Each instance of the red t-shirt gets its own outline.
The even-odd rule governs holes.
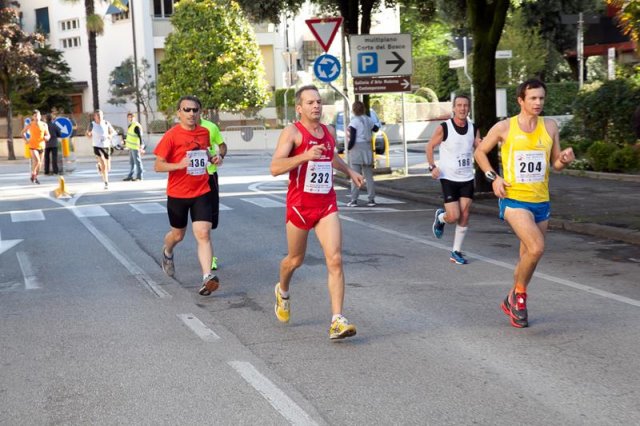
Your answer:
[[[316,138],[299,122],[294,122],[295,126],[302,135],[302,143],[293,149],[288,157],[292,157],[303,153],[315,145],[324,145],[326,149],[319,160],[304,163],[289,172],[289,184],[287,196],[287,205],[291,207],[295,206],[312,207],[324,207],[336,202],[336,195],[333,186],[333,177],[332,162],[334,155],[335,142],[327,127],[321,124],[324,134],[322,138]],[[308,170],[311,163],[314,170]]]
[[[198,124],[194,130],[187,130],[178,124],[166,132],[154,150],[155,155],[163,158],[169,163],[178,163],[186,156],[189,151],[198,151],[203,150],[206,152],[209,146],[209,131]],[[194,198],[204,194],[210,191],[208,180],[208,176],[205,166],[203,174],[195,175],[188,174],[186,169],[182,169],[169,172],[167,188],[167,195],[176,198]]]

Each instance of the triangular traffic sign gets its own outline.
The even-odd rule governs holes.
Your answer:
[[[326,53],[328,51],[343,20],[343,17],[334,17],[332,18],[314,18],[305,20],[312,33],[323,49]]]

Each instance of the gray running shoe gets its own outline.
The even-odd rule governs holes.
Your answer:
[[[219,288],[219,278],[215,275],[212,270],[203,280],[202,285],[198,293],[203,296],[207,296]]]
[[[165,248],[163,245],[162,252],[162,269],[168,277],[173,277],[175,273],[175,270],[173,256],[169,257],[165,254]]]

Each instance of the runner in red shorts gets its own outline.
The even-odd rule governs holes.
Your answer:
[[[324,253],[328,270],[328,285],[333,315],[329,332],[330,339],[342,339],[356,334],[356,329],[342,314],[345,287],[342,261],[341,232],[335,192],[333,188],[333,167],[346,174],[360,187],[364,182],[363,177],[351,169],[339,156],[335,155],[335,130],[320,123],[322,112],[322,102],[318,89],[314,86],[303,86],[296,93],[296,111],[300,116],[300,121],[284,129],[280,136],[271,164],[271,172],[274,177],[289,172],[289,186],[287,196],[286,228],[288,247],[288,253],[280,265],[280,281],[275,287],[276,304],[274,310],[279,321],[288,322],[290,315],[289,285],[294,272],[302,263],[305,256],[309,230],[314,229]]]

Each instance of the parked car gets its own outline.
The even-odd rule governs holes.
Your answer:
[[[333,126],[336,128],[336,145],[338,153],[342,154],[345,149],[345,136],[344,113],[340,111],[336,116]],[[380,128],[386,124],[380,121],[378,115],[372,108],[370,111],[370,117],[374,123]],[[376,146],[380,143],[384,144],[383,136],[379,131],[376,135]]]

